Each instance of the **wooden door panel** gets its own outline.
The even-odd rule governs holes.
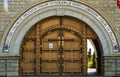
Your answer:
[[[49,72],[50,73],[55,72],[59,72],[59,63],[57,62],[43,62],[42,65],[42,72]]]
[[[63,56],[64,58],[64,60],[81,60],[82,56],[83,55],[79,52],[78,52],[72,51],[74,52],[64,52]]]
[[[63,20],[63,25],[69,25],[69,27],[71,27],[77,30],[80,30],[81,32],[82,28],[83,22],[75,19],[75,18],[64,17]]]
[[[62,47],[66,50],[80,50],[80,42],[77,42],[68,41],[64,42],[64,47]]]
[[[71,31],[71,32],[64,31],[63,34],[64,32],[64,39],[74,39],[79,38],[74,34],[75,33]]]
[[[42,50],[50,50],[48,49],[58,50],[58,41],[54,41],[57,40],[58,38],[58,31],[54,31],[56,32],[48,32],[48,35],[43,38],[42,41]],[[54,39],[55,39],[56,40],[54,40]],[[53,46],[50,46],[51,45]]]
[[[23,61],[25,63],[33,63],[35,61],[32,57],[31,59],[24,58]]]
[[[24,46],[24,50],[34,50],[35,46],[35,42],[30,40],[31,41],[26,41]]]
[[[87,26],[86,33],[88,35],[95,35],[93,30],[88,27]]]
[[[30,52],[24,52],[23,57],[23,58],[28,59],[34,59],[35,55],[33,52],[34,51]]]
[[[28,74],[33,73],[35,72],[35,70],[34,63],[23,63],[24,68],[23,66],[22,70],[23,68],[23,73],[30,73]]]
[[[53,49],[54,50],[58,50],[58,42],[43,42],[42,45],[42,49],[45,50]],[[51,46],[50,47],[50,45],[51,45]]]
[[[53,51],[55,52],[42,52],[42,60],[59,60],[59,55],[58,51]]]
[[[37,33],[36,32],[36,26],[35,26],[31,28],[25,36],[24,38],[28,39],[28,38],[32,39],[30,38],[35,38]]]
[[[59,25],[59,17],[50,17],[52,18],[47,18],[47,19],[42,21],[42,23],[40,23],[41,28],[39,29],[43,31],[44,31],[44,30],[54,26],[55,25]]]
[[[64,72],[81,72],[81,63],[79,62],[72,62],[74,63],[70,62],[64,62]]]

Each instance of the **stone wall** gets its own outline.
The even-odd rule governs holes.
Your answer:
[[[24,9],[27,7],[28,7],[35,2],[40,1],[50,1],[48,0],[8,0],[9,2],[9,13],[5,13],[3,10],[3,6],[4,2],[3,1],[5,0],[0,0],[0,40],[1,38],[3,34],[3,33],[7,27],[7,26],[11,20],[13,18]],[[89,5],[93,5],[95,6],[104,12],[104,14],[108,16],[110,19],[111,20],[115,23],[113,23],[114,25],[112,26],[115,26],[117,33],[119,32],[119,34],[117,34],[115,34],[120,36],[120,13],[120,9],[117,8],[116,1],[118,0],[87,0],[86,1]],[[76,0],[74,1],[78,1],[80,0]],[[82,0],[84,1],[86,0],[84,0]]]
[[[4,7],[4,2],[3,1],[5,0],[0,0],[0,39],[1,39],[4,31],[7,27],[7,26],[11,20],[13,18],[20,12],[24,9],[23,8],[30,6],[30,4],[34,3],[36,1],[38,0],[8,0],[9,4],[8,2],[9,6],[8,9],[9,7],[9,13],[5,13],[3,9]]]
[[[113,23],[117,26],[120,26],[120,9],[118,9],[117,4],[117,0],[88,0],[90,4],[97,6],[98,8],[104,12],[104,14],[108,15],[109,18],[115,22]]]
[[[15,59],[10,58],[8,59],[4,58],[0,58],[0,76],[18,76],[18,72],[19,68],[18,70],[19,64],[18,65],[19,62],[17,58]]]
[[[3,11],[3,6],[4,0],[0,0],[0,42],[1,44],[1,39],[3,34],[5,30],[8,26],[11,20],[12,19],[16,17],[21,11],[27,7],[32,6],[30,5],[38,1],[50,1],[48,0],[8,0],[9,2],[9,12],[7,13]],[[114,27],[114,31],[118,37],[119,41],[120,41],[120,9],[117,8],[117,6],[116,1],[118,0],[74,0],[77,1],[85,1],[90,5],[96,6],[96,8],[97,8],[103,12],[105,16],[106,15],[109,19],[109,20],[113,22],[112,28],[113,27]],[[4,57],[0,58],[0,76],[10,75],[14,76],[13,75],[17,76],[18,74],[18,72],[19,68],[18,70],[19,64],[18,66],[19,62],[18,59],[14,58],[2,58]],[[104,57],[104,73],[105,71],[104,75],[120,75],[120,57]],[[118,43],[120,44],[120,42]]]
[[[119,40],[119,45],[120,43],[120,9],[118,9],[117,4],[117,0],[85,0],[89,2],[87,3],[90,3],[92,5],[98,6],[96,7],[98,8],[102,11],[103,11],[104,14],[108,16],[110,20],[114,22],[112,26],[114,26],[115,30],[113,31],[116,31],[117,34],[115,35],[117,35]]]
[[[120,57],[104,57],[104,75],[110,76],[113,75],[117,76],[118,74],[120,77]]]

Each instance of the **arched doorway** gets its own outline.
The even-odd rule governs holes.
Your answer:
[[[87,71],[88,75],[92,76],[97,75],[97,76],[102,75],[103,75],[104,71],[103,73],[104,67],[103,69],[104,64],[102,58],[103,60],[103,54],[102,50],[103,52],[101,44],[99,40],[100,39],[87,39],[87,56],[88,64],[87,62],[88,66],[88,70]]]
[[[75,18],[70,17],[66,16],[53,16],[55,17],[50,17],[43,20],[34,25],[27,33],[25,36],[21,45],[20,56],[20,63],[19,74],[22,75],[87,75],[87,39],[99,40],[97,36],[94,31],[83,22]],[[100,65],[102,68],[101,64],[100,62]],[[100,53],[102,53],[101,50]],[[100,61],[102,61],[101,58]]]

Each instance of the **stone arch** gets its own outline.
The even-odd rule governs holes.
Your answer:
[[[87,24],[93,29],[99,38],[101,42],[103,49],[103,55],[106,56],[114,54],[114,52],[118,52],[118,44],[115,36],[114,33],[109,25],[111,23],[107,23],[103,17],[98,13],[97,14],[96,10],[90,7],[83,2],[81,1],[80,3],[72,1],[49,1],[51,2],[39,3],[34,4],[29,8],[27,9],[18,16],[19,17],[13,20],[15,21],[12,21],[9,28],[7,29],[6,30],[3,36],[1,44],[1,51],[5,51],[0,53],[2,57],[2,54],[5,54],[7,56],[19,56],[19,52],[21,43],[24,36],[27,32],[33,25],[39,21],[40,21],[48,17],[55,16],[69,16],[74,17],[85,22]],[[4,52],[7,52],[9,53],[5,53]]]

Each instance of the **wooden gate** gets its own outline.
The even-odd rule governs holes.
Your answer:
[[[86,39],[97,39],[97,37],[93,31],[92,30],[92,29],[87,26],[86,25],[86,24],[81,21],[74,18],[69,17],[65,16],[66,17],[51,17],[44,20],[38,23],[30,29],[24,38],[21,46],[20,57],[20,67],[19,72],[20,70],[20,75],[86,75],[87,73],[87,46]]]

